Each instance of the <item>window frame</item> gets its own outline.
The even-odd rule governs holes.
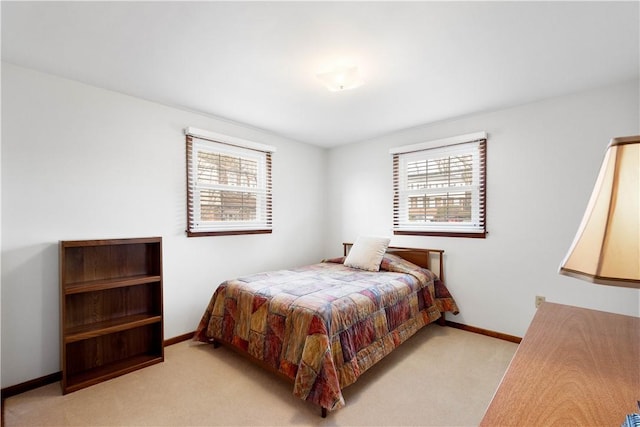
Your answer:
[[[188,237],[197,237],[254,234],[271,234],[273,229],[272,200],[272,154],[276,149],[270,146],[193,128],[185,128],[186,140],[187,192],[187,226],[186,233]],[[248,159],[256,164],[256,186],[236,186],[223,183],[198,183],[198,166],[197,159],[200,152]],[[238,192],[255,194],[256,200],[256,219],[251,221],[204,221],[199,217],[200,213],[199,195],[204,191],[216,190],[223,192]]]
[[[486,223],[486,146],[487,136],[485,132],[479,132],[472,134],[462,135],[435,141],[394,148],[389,151],[393,156],[393,235],[410,235],[452,237],[485,238],[487,234]],[[406,165],[408,161],[422,161],[427,162],[447,158],[451,159],[463,153],[471,154],[473,159],[472,164],[472,184],[467,186],[443,186],[436,189],[432,188],[422,188],[419,192],[426,195],[453,192],[470,191],[472,203],[471,221],[465,222],[456,222],[450,221],[430,224],[426,221],[409,221],[410,196],[418,191],[407,188],[409,179]],[[455,197],[444,197],[448,200],[455,200]],[[454,173],[449,171],[447,177],[451,177]]]

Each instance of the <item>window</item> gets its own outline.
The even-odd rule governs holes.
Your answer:
[[[271,153],[276,150],[268,146],[195,129],[189,127],[186,131],[187,159],[187,214],[188,220],[187,233],[189,237],[217,235],[272,233]]]
[[[486,186],[486,133],[481,132],[427,143],[395,148],[390,151],[393,156],[393,226],[394,234],[425,235],[486,238],[485,206]]]

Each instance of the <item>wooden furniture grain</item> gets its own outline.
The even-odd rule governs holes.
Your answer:
[[[482,420],[480,426],[548,426],[561,425],[618,426],[623,423],[627,414],[637,412],[637,402],[640,398],[640,318],[545,302],[540,306]]]
[[[147,238],[69,241],[61,241],[59,245],[61,305],[61,355],[62,389],[65,394],[164,360],[163,335],[162,258],[162,237]]]

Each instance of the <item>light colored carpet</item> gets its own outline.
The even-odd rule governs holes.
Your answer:
[[[516,349],[516,344],[448,327],[430,325],[422,330],[362,376],[355,384],[344,390],[345,407],[329,413],[326,419],[320,418],[320,408],[292,396],[292,385],[225,348],[214,349],[209,345],[182,342],[165,349],[165,362],[62,396],[58,382],[5,400],[4,426],[279,426],[283,425],[322,426],[471,426],[479,423]]]

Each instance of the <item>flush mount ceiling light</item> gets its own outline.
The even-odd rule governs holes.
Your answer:
[[[330,91],[342,91],[356,88],[362,85],[364,82],[359,74],[357,66],[340,66],[328,71],[318,73],[317,76]]]

